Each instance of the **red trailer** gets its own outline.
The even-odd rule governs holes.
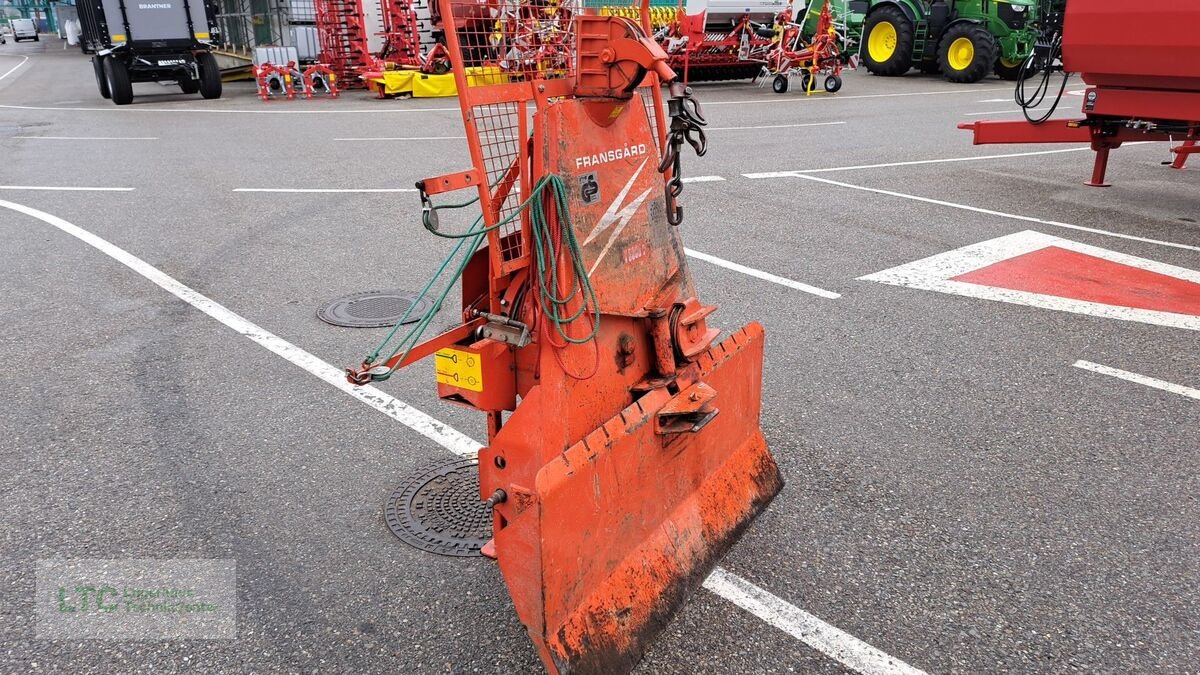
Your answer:
[[[1096,153],[1093,175],[1087,185],[1103,187],[1110,151],[1129,141],[1177,141],[1175,168],[1183,168],[1187,156],[1200,150],[1195,141],[1200,137],[1200,25],[1200,3],[1171,0],[1143,0],[1133,6],[1125,0],[1069,0],[1066,8],[1062,44],[1064,71],[1080,74],[1088,87],[1083,96],[1083,118],[1031,124],[1024,121],[981,121],[959,126],[974,131],[974,144],[1089,142]]]

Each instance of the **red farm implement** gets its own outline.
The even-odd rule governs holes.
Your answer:
[[[1082,118],[1051,119],[1049,115],[1032,121],[982,121],[959,126],[973,131],[976,144],[1005,143],[1089,143],[1096,154],[1092,176],[1087,185],[1104,187],[1110,151],[1128,142],[1145,141],[1180,142],[1172,151],[1176,156],[1171,166],[1182,169],[1188,156],[1198,151],[1196,143],[1200,130],[1200,5],[1174,0],[1144,0],[1135,6],[1121,0],[1068,0],[1061,39],[1061,61],[1065,72],[1080,74],[1088,87],[1083,93]],[[1057,49],[1043,58],[1052,63],[1057,55]],[[1065,78],[1060,92],[1066,88]]]
[[[395,331],[347,377],[357,385],[385,379],[396,369],[432,355],[441,399],[485,413],[489,438],[478,459],[479,499],[490,506],[494,538],[483,551],[496,559],[517,611],[548,671],[555,673],[625,673],[783,484],[759,425],[764,332],[755,322],[722,338],[706,321],[716,307],[702,304],[691,277],[682,239],[680,154],[686,143],[703,155],[705,144],[700,107],[649,35],[648,8],[643,2],[640,23],[571,2],[521,3],[479,15],[478,4],[444,0],[441,6],[450,54],[471,158],[471,168],[418,182],[426,230],[455,241],[438,294],[415,328]],[[461,323],[422,343],[421,334],[458,280],[461,284]],[[461,190],[474,195],[480,214],[473,225],[455,224],[449,201]],[[503,71],[501,83],[467,87],[473,72]]]

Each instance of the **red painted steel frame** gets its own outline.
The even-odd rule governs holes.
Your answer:
[[[714,309],[698,302],[680,231],[669,219],[672,190],[657,167],[701,124],[660,47],[648,38],[649,2],[641,2],[641,26],[619,16],[596,16],[569,2],[523,3],[500,6],[496,16],[476,17],[474,0],[442,0],[441,12],[454,71],[472,168],[419,182],[425,204],[456,189],[477,192],[488,243],[470,259],[461,277],[464,320],[484,321],[477,331],[459,327],[415,348],[413,355],[448,346],[434,357],[477,368],[460,379],[439,372],[439,397],[487,413],[488,444],[479,454],[480,497],[492,506],[495,557],[520,618],[550,674],[626,673],[783,483],[759,425],[764,329],[753,322],[721,340],[705,319]],[[497,338],[493,321],[526,329],[524,341]],[[673,141],[668,135],[660,79],[671,91]],[[551,319],[553,298],[586,297],[563,302],[565,312]],[[483,72],[501,83],[468,87]],[[571,295],[590,284],[595,294]]]
[[[1089,142],[1097,154],[1089,186],[1103,187],[1110,150],[1133,140],[1173,141],[1185,135],[1185,144],[1172,150],[1178,155],[1171,166],[1182,168],[1195,143],[1200,116],[1200,4],[1175,0],[1143,0],[1134,7],[1125,0],[1076,0],[1067,4],[1063,45],[1065,70],[1079,73],[1090,86],[1083,94],[1083,118],[1074,122],[1053,121],[1034,126],[1023,122],[998,122],[982,121],[959,126],[974,131],[974,144]]]

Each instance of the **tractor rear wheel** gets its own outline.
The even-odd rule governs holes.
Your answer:
[[[914,25],[900,9],[893,5],[884,5],[875,10],[866,19],[863,36],[863,57],[868,71],[876,75],[893,76],[902,75],[911,69],[913,60],[914,32]]]
[[[1003,80],[1015,81],[1022,77],[1022,65],[1026,62],[1021,60],[1011,61],[1000,57],[995,64],[995,74]],[[1041,70],[1039,69],[1036,56],[1023,73],[1024,79],[1028,79],[1037,74]]]
[[[958,23],[950,26],[944,33],[939,46],[939,64],[944,75],[949,81],[957,83],[976,83],[991,73],[996,64],[997,46],[994,36],[983,26],[970,23]]]

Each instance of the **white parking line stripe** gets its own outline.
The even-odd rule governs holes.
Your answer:
[[[1007,91],[1009,88],[997,87],[980,89],[968,88],[961,90],[950,90],[859,95],[793,96],[780,96],[769,99],[760,99],[717,101],[701,100],[703,107],[726,105],[740,105],[770,103],[779,103],[821,101],[830,101],[887,98],[942,95],[961,94],[997,91]]]
[[[752,268],[688,248],[684,250],[688,256],[734,271],[800,291],[828,299],[834,299],[841,298],[840,294],[822,289]]]
[[[769,624],[781,630],[848,667],[864,675],[925,675],[923,671],[885,653],[741,578],[718,567],[704,582],[704,588],[740,607]]]
[[[695,176],[693,177],[685,177],[681,179],[683,183],[695,183],[718,182],[726,181],[725,177],[717,176]]]
[[[1134,241],[1199,252],[1200,246],[1164,241],[1049,220],[1009,213],[892,191],[850,184],[809,175],[797,174],[795,177],[845,188],[900,198],[983,214],[1083,232]]]
[[[23,65],[29,60],[29,56],[21,56],[22,60],[3,74],[0,77],[0,81],[7,77]]]
[[[465,457],[476,456],[482,445],[449,426],[371,386],[355,386],[347,382],[343,371],[252,323],[124,250],[60,218],[27,206],[0,200],[0,206],[25,214],[49,224],[95,248],[235,331],[335,387],[398,421],[456,454]],[[704,583],[704,587],[848,666],[866,675],[889,673],[919,675],[923,673],[831,626],[721,568],[717,568]],[[807,616],[812,620],[806,624],[795,620]]]
[[[9,109],[55,111],[114,112],[143,112],[188,113],[241,114],[292,114],[296,115],[317,114],[397,114],[427,112],[459,112],[460,108],[413,108],[361,109],[329,109],[313,110],[291,109],[267,109],[253,110],[194,107],[171,109],[147,108],[138,106],[86,107],[29,106],[0,104],[0,108]]]
[[[996,111],[973,112],[961,113],[967,116],[979,116],[1022,113],[1020,107],[1015,109],[1011,109]],[[1067,117],[1061,119],[1070,119],[1079,117],[1079,113],[1071,114],[1072,111],[1058,111],[1067,113]],[[1043,113],[1047,111],[1043,109],[1030,108],[1030,113]],[[1058,118],[1050,118],[1053,120]]]
[[[14,136],[11,138],[30,140],[51,140],[74,141],[155,141],[160,139],[156,137],[76,137],[54,136]]]
[[[1131,372],[1083,360],[1078,360],[1073,365],[1074,367],[1109,376],[1187,397],[1196,400],[1200,400],[1200,390]]]
[[[744,130],[776,129],[810,127],[845,125],[846,121],[838,121],[834,122],[805,123],[797,124],[770,125],[758,126],[713,127],[705,128],[705,131],[721,131]]]
[[[965,162],[1059,154],[1085,151],[1090,150],[1090,146],[1082,146],[1063,149],[962,157],[920,160],[886,163],[785,171],[741,174],[746,178],[753,179],[769,179],[795,177],[802,175],[835,172],[932,164]]]
[[[256,193],[394,193],[417,192],[416,188],[359,188],[351,189],[329,188],[238,188],[232,190],[233,192]]]
[[[139,258],[99,237],[60,218],[27,206],[0,200],[0,207],[7,208],[40,220],[80,240],[112,258],[238,333],[349,395],[385,414],[458,455],[466,457],[475,456],[481,446],[477,442],[445,424],[372,386],[355,386],[346,381],[345,372],[256,325],[162,272]]]
[[[63,186],[31,186],[9,185],[0,185],[0,190],[15,190],[20,191],[24,190],[37,191],[101,191],[124,192],[134,191],[136,188],[128,187],[85,187]]]
[[[380,141],[384,142],[395,141],[429,141],[452,140],[465,140],[466,136],[427,136],[425,137],[360,137],[334,138],[333,141],[344,142],[373,142]]]

